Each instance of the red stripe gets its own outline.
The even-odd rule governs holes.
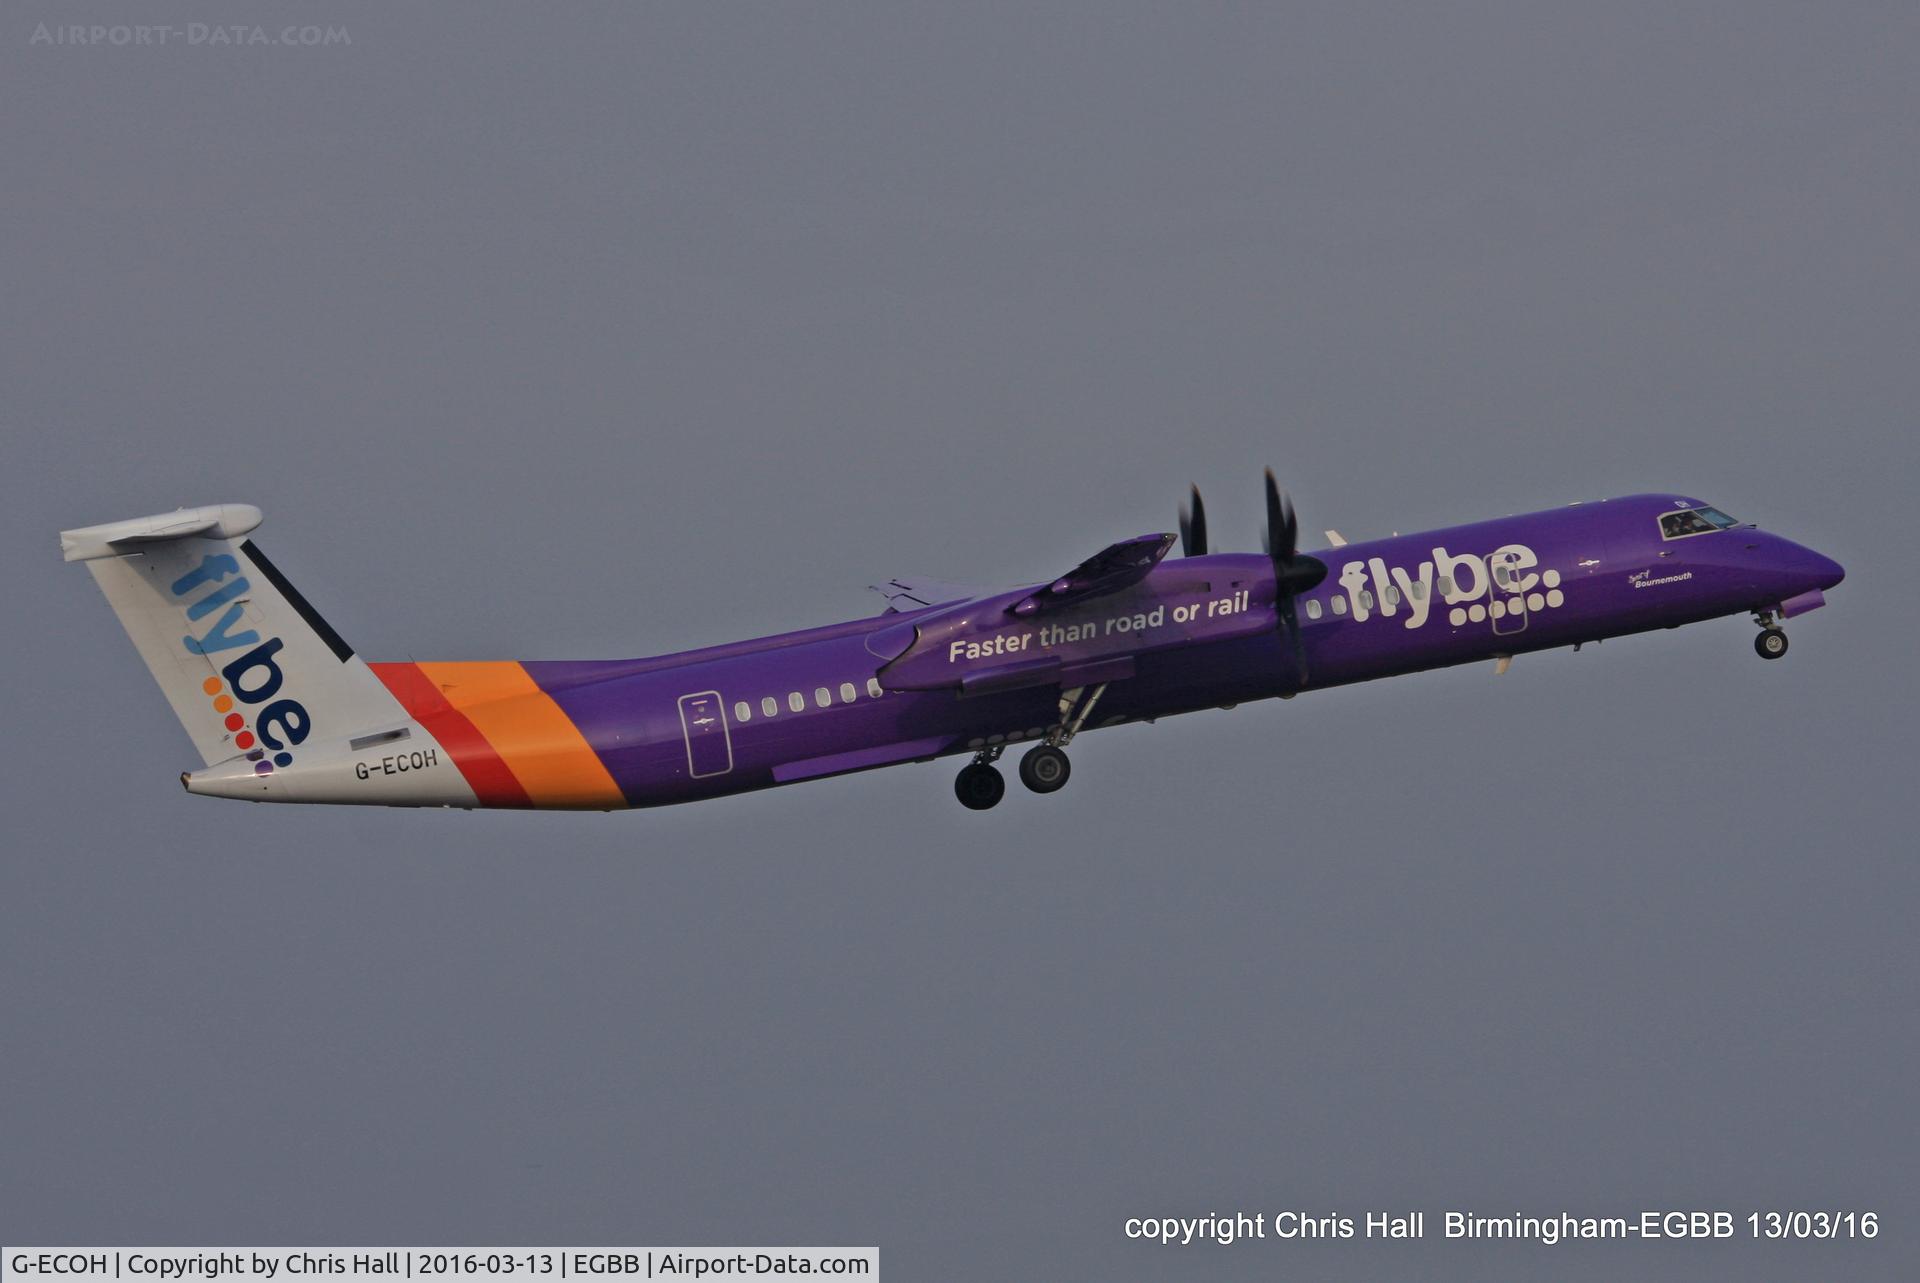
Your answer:
[[[483,735],[464,714],[453,708],[433,682],[412,662],[369,664],[407,711],[445,748],[483,806],[528,808],[533,805],[525,789]]]

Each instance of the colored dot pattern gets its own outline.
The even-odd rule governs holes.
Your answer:
[[[1485,604],[1450,607],[1447,617],[1449,624],[1456,628],[1472,623],[1484,623],[1490,618],[1496,620],[1527,613],[1559,608],[1565,604],[1565,594],[1560,587],[1563,578],[1558,571],[1550,569],[1540,574],[1539,583],[1546,591],[1531,591],[1523,597],[1515,596]]]
[[[244,716],[236,710],[233,696],[225,691],[222,679],[217,676],[210,676],[201,683],[203,692],[212,698],[212,709],[223,716],[224,728],[233,734],[233,744],[254,762],[254,773],[259,776],[271,775],[276,768],[291,765],[292,754],[283,751],[275,754],[271,761],[265,760],[264,748],[259,747],[256,734],[247,728]]]

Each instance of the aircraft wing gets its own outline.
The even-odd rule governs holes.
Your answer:
[[[889,603],[882,613],[895,613],[922,609],[930,606],[991,595],[1000,590],[918,577],[897,577],[882,584],[870,585],[870,589],[882,595]]]
[[[1139,536],[1113,544],[1090,557],[1059,578],[1019,599],[1007,608],[1010,615],[1025,616],[1057,609],[1121,590],[1141,581],[1172,547],[1176,536],[1170,533]]]
[[[1228,640],[1275,630],[1277,618],[1271,599],[1259,600],[1262,575],[1271,576],[1270,562],[1264,556],[1219,556],[1205,563],[1183,561],[1148,578],[1172,545],[1173,535],[1149,535],[1116,543],[1050,584],[955,602],[879,628],[867,639],[867,650],[884,661],[877,679],[888,690],[954,690],[962,696],[986,695],[1038,686],[1080,687],[1132,678],[1137,657],[1175,647]]]

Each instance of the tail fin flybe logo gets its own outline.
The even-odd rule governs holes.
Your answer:
[[[1539,559],[1533,549],[1521,544],[1508,544],[1484,558],[1470,553],[1451,556],[1444,547],[1434,547],[1430,560],[1422,561],[1413,574],[1398,566],[1390,567],[1380,557],[1344,563],[1337,580],[1347,599],[1353,620],[1363,622],[1374,612],[1391,619],[1403,604],[1408,612],[1403,627],[1416,630],[1429,620],[1436,597],[1448,606],[1448,622],[1454,627],[1559,607],[1565,603],[1559,571],[1550,568],[1535,574]]]
[[[262,640],[256,630],[243,627],[245,596],[251,586],[236,558],[223,552],[204,555],[197,567],[169,585],[173,597],[184,600],[205,586],[213,589],[186,605],[186,619],[194,626],[219,612],[198,636],[185,634],[181,642],[189,653],[206,657],[219,668],[217,675],[207,677],[201,686],[239,750],[255,763],[255,773],[263,776],[292,763],[290,748],[305,741],[312,727],[306,707],[293,699],[277,698],[286,678],[275,657],[285,645],[279,636]],[[214,656],[241,650],[222,666]]]

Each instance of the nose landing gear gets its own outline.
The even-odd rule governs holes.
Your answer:
[[[1789,645],[1787,636],[1779,626],[1777,616],[1771,611],[1756,611],[1754,617],[1761,630],[1754,640],[1755,651],[1761,658],[1772,660],[1781,658],[1787,653]]]

